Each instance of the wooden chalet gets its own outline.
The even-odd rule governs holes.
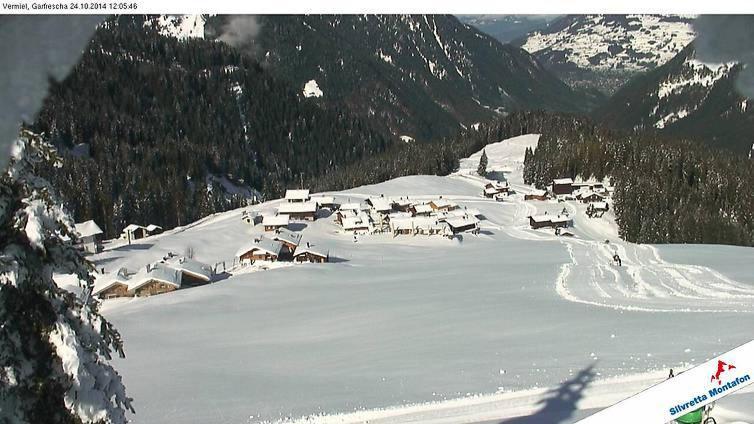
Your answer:
[[[162,264],[148,265],[145,272],[138,273],[129,279],[129,292],[134,296],[143,297],[161,294],[176,290],[181,287],[181,271]]]
[[[401,212],[411,212],[412,204],[408,197],[392,198],[391,201],[395,210]]]
[[[490,182],[485,185],[483,191],[483,195],[488,198],[494,198],[498,195],[502,194],[507,195],[509,190],[509,186],[507,182]]]
[[[307,189],[294,190],[288,189],[290,190],[286,190],[285,196],[285,200],[290,203],[309,202],[310,200],[310,191]]]
[[[297,248],[293,256],[293,261],[301,263],[303,262],[316,263],[324,263],[329,262],[329,251],[317,249],[308,242],[306,244]]]
[[[102,250],[101,238],[103,233],[102,229],[92,220],[81,223],[75,223],[75,231],[78,237],[77,247],[87,253],[96,253]]]
[[[354,234],[364,234],[369,233],[372,227],[370,217],[362,212],[361,214],[351,217],[346,217],[342,219],[342,226],[344,231],[348,232],[352,232]]]
[[[544,190],[533,190],[529,193],[524,195],[524,200],[535,200],[544,201],[548,199],[547,192]]]
[[[589,191],[582,192],[577,195],[576,198],[583,203],[601,202],[604,201],[604,196],[598,193],[589,190]]]
[[[414,216],[427,216],[431,215],[434,211],[434,210],[431,205],[427,204],[416,204],[412,205],[411,210]]]
[[[258,211],[244,211],[241,216],[242,221],[246,222],[248,224],[252,225],[256,225],[262,222],[263,217],[262,216]]]
[[[263,217],[262,222],[265,231],[274,231],[280,228],[288,227],[290,220],[289,215],[268,215]]]
[[[599,202],[595,202],[590,205],[593,209],[595,211],[601,212],[605,212],[609,210],[609,206],[607,202],[601,201],[597,201]]]
[[[148,232],[146,228],[140,225],[134,224],[130,224],[124,228],[121,237],[126,240],[130,242],[130,241],[139,239],[149,236]]]
[[[118,272],[100,277],[95,281],[93,295],[101,299],[109,299],[123,297],[130,297],[133,295],[129,290],[129,280],[127,272],[125,268],[121,268]]]
[[[457,234],[467,232],[474,232],[478,231],[479,227],[479,221],[475,217],[468,215],[459,216],[446,219],[445,222],[448,227],[453,234]]]
[[[283,244],[281,242],[264,237],[257,237],[251,242],[246,244],[237,250],[236,257],[239,258],[240,262],[268,261],[277,261],[282,249]]]
[[[272,239],[282,243],[283,247],[282,253],[285,253],[291,256],[301,242],[302,234],[297,232],[292,231],[286,228],[279,228],[272,237]]]
[[[529,216],[530,225],[532,229],[545,228],[550,228],[567,227],[571,225],[571,219],[565,216],[561,215],[551,215],[546,214],[542,215]]]
[[[293,202],[281,204],[278,208],[278,215],[287,215],[292,220],[299,220],[314,221],[316,218],[317,206],[317,202],[306,201],[308,202]]]
[[[553,194],[558,195],[563,195],[572,194],[574,190],[573,183],[574,183],[573,179],[569,178],[562,178],[560,179],[554,179],[552,183],[552,190]]]
[[[440,198],[440,199],[430,201],[429,205],[433,211],[448,211],[453,210],[458,208],[458,205],[445,199]]]
[[[149,225],[145,227],[148,236],[159,234],[163,232],[163,228],[160,226],[153,224],[149,224]]]
[[[393,211],[392,202],[386,198],[382,197],[376,198],[369,198],[365,201],[371,208],[375,212],[381,215],[387,215]]]

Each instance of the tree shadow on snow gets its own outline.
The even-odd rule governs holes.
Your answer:
[[[498,424],[531,424],[540,423],[561,424],[570,420],[577,409],[577,403],[583,396],[584,391],[594,379],[595,375],[593,364],[582,370],[573,378],[564,382],[559,386],[550,390],[540,402],[543,406],[532,415],[524,416],[502,421]]]
[[[331,263],[342,263],[349,262],[349,260],[344,258],[333,256],[329,256],[329,257],[328,261]]]
[[[483,235],[487,235],[490,236],[495,234],[491,231],[487,230],[481,230],[480,229],[479,234]]]

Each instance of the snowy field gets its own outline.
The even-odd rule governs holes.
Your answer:
[[[250,423],[283,421],[337,423],[572,422],[662,380],[670,367],[681,370],[751,340],[754,326],[754,249],[699,245],[665,246],[636,245],[620,241],[610,213],[601,218],[586,218],[584,204],[523,201],[522,162],[525,147],[536,145],[538,135],[527,135],[486,146],[490,169],[504,174],[517,194],[500,203],[481,196],[484,180],[475,174],[480,152],[461,162],[460,172],[448,177],[412,176],[334,194],[338,202],[357,201],[373,195],[421,199],[446,198],[482,212],[481,233],[453,241],[440,237],[373,235],[354,238],[341,232],[331,216],[298,226],[305,240],[328,249],[335,260],[329,264],[281,265],[268,270],[237,269],[218,283],[148,298],[104,301],[103,311],[125,337],[127,359],[114,361],[135,401],[134,423]],[[197,259],[212,264],[224,261],[229,265],[237,248],[262,230],[242,222],[239,210],[216,215],[128,246],[114,245],[92,259],[109,273],[124,265],[135,270],[172,252],[182,253],[191,246]],[[551,230],[529,230],[527,216],[540,213],[556,214],[566,207],[574,219],[574,238],[556,237]],[[717,403],[718,422],[754,421],[753,394],[735,394]],[[272,211],[280,200],[254,206],[259,211]],[[624,266],[614,266],[611,256],[618,251]]]

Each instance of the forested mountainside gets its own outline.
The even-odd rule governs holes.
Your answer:
[[[610,95],[634,75],[650,70],[667,62],[692,41],[695,35],[692,25],[693,18],[688,17],[661,15],[568,15],[551,22],[546,28],[533,31],[525,36],[513,41],[515,45],[520,46],[532,54],[559,77],[575,87],[594,88]]]
[[[619,128],[642,130],[656,130],[672,135],[698,139],[714,147],[721,147],[741,153],[749,153],[754,139],[754,105],[735,90],[735,79],[742,66],[731,63],[711,64],[696,60],[694,48],[691,44],[666,64],[637,77],[628,83],[605,104],[594,112],[595,117],[609,125]]]
[[[544,68],[531,55],[516,47],[506,45],[449,15],[297,15],[293,16],[260,16],[255,23],[260,29],[243,50],[256,56],[266,68],[301,91],[313,86],[312,98],[324,107],[344,107],[360,116],[373,117],[393,136],[408,136],[418,140],[432,140],[453,134],[460,128],[491,118],[497,113],[534,109],[580,112],[588,110],[596,103],[581,92],[573,90]],[[207,18],[206,37],[223,37],[224,32],[233,30],[233,16]]]
[[[100,28],[73,72],[62,82],[54,85],[36,121],[29,126],[57,147],[64,159],[61,168],[49,168],[46,176],[63,195],[77,220],[93,219],[112,237],[129,223],[155,223],[166,228],[188,223],[211,213],[240,205],[247,200],[231,193],[234,185],[250,186],[267,195],[278,195],[288,186],[298,186],[301,180],[387,149],[393,143],[365,120],[343,110],[322,107],[304,98],[262,66],[223,43],[193,39],[183,41],[158,35],[153,29],[143,27],[141,17],[122,16]]]

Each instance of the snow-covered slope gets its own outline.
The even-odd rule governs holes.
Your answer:
[[[205,17],[202,15],[161,15],[146,21],[144,25],[154,27],[161,35],[176,38],[183,40],[193,38],[204,38]]]
[[[591,72],[600,72],[614,75],[623,73],[627,76],[654,68],[667,62],[692,41],[695,35],[691,23],[693,18],[657,15],[569,15],[553,22],[546,29],[535,31],[515,42],[534,55],[552,69],[570,76],[571,80],[577,78],[576,71]]]
[[[537,144],[538,135],[525,135],[487,146],[488,171],[505,176],[516,193],[500,203],[481,195],[485,180],[475,174],[481,151],[461,162],[460,172],[447,177],[411,176],[333,194],[339,202],[354,202],[373,195],[406,196],[413,200],[445,198],[482,212],[481,234],[454,240],[438,237],[373,235],[354,237],[341,232],[331,216],[298,226],[305,240],[330,249],[332,263],[232,269],[226,279],[210,285],[147,298],[104,301],[103,312],[124,335],[127,359],[115,361],[135,402],[134,423],[278,422],[369,423],[422,422],[444,423],[493,422],[524,415],[520,422],[571,422],[663,379],[669,366],[681,370],[749,340],[754,318],[754,277],[731,267],[731,263],[751,263],[752,248],[686,246],[668,253],[682,264],[667,260],[663,247],[641,246],[619,241],[611,217],[587,219],[581,204],[525,201],[522,195],[532,189],[521,182],[524,149]],[[230,264],[236,249],[262,230],[243,223],[240,210],[216,215],[128,246],[114,244],[93,258],[99,269],[138,268],[167,254],[193,248],[198,261]],[[566,206],[574,220],[574,238],[556,237],[551,230],[529,230],[527,215],[558,212]],[[718,403],[720,422],[754,417],[749,394],[732,396]],[[608,256],[615,249],[624,257],[624,267],[616,268]],[[253,206],[261,212],[274,210],[280,200]]]

